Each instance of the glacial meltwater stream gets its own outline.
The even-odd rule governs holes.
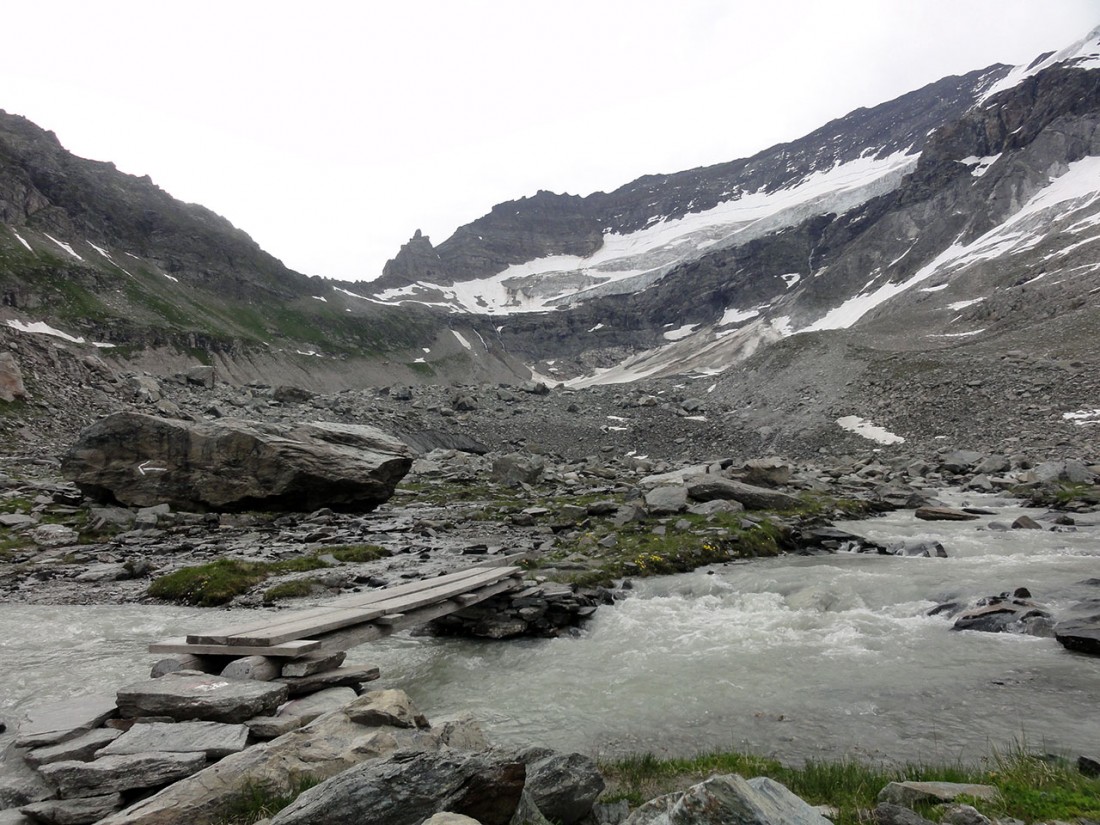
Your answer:
[[[1100,527],[1083,527],[1077,532],[984,530],[989,520],[1009,521],[1027,511],[991,497],[967,496],[969,502],[997,508],[998,515],[967,523],[917,522],[910,510],[841,526],[883,543],[920,536],[939,539],[951,554],[949,559],[903,558],[845,554],[820,557],[788,557],[720,566],[684,575],[638,581],[631,597],[600,611],[580,636],[550,640],[479,642],[404,635],[360,647],[351,659],[380,666],[383,686],[404,688],[431,719],[468,710],[485,723],[495,740],[539,744],[603,755],[642,751],[681,755],[714,748],[747,750],[793,761],[824,755],[901,760],[976,759],[1021,741],[1035,749],[1074,754],[1095,751],[1100,739],[1100,658],[1070,653],[1052,639],[951,630],[952,619],[926,614],[938,602],[972,598],[1025,586],[1057,615],[1100,590],[1085,580],[1100,577]],[[142,606],[70,607],[6,606],[0,608],[0,717],[12,721],[31,704],[104,690],[144,678],[154,658],[143,651],[149,641],[225,622],[226,613]]]

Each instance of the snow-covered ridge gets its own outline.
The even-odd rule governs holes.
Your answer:
[[[794,185],[770,193],[761,189],[721,203],[713,208],[674,219],[660,218],[645,228],[628,234],[606,233],[601,248],[588,257],[561,255],[544,257],[516,265],[488,278],[443,285],[424,282],[381,292],[375,298],[390,303],[413,301],[467,312],[504,314],[547,311],[599,295],[637,291],[657,281],[676,265],[699,257],[703,251],[737,245],[819,214],[845,212],[892,188],[916,165],[919,155],[902,152],[879,158],[868,155],[809,174]],[[789,275],[788,288],[797,284],[797,273]]]
[[[1067,68],[1100,69],[1100,27],[1096,27],[1082,40],[1052,54],[1044,60],[1013,68],[1005,77],[991,85],[979,98],[978,105],[983,104],[995,94],[1013,88],[1026,79],[1048,68],[1061,64]]]
[[[862,292],[839,305],[800,331],[811,331],[848,328],[877,306],[938,274],[954,274],[976,263],[1031,250],[1045,238],[1056,221],[1067,219],[1080,212],[1095,207],[1100,201],[1100,157],[1090,156],[1069,164],[1064,173],[1054,178],[1000,224],[969,243],[956,241],[902,283],[885,282],[873,290]],[[1069,232],[1079,231],[1096,223],[1094,215],[1065,228]]]

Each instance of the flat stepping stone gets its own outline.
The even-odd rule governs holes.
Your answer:
[[[56,787],[61,798],[83,797],[164,785],[191,775],[206,766],[205,754],[146,753],[142,754],[107,756],[92,762],[64,761],[43,766],[40,771],[44,778]]]
[[[105,720],[115,715],[117,711],[115,698],[107,695],[92,695],[33,708],[27,713],[27,719],[19,727],[16,743],[18,747],[39,747],[57,744],[69,740],[100,726]]]
[[[201,753],[213,760],[244,750],[247,744],[249,729],[243,724],[230,724],[206,721],[189,721],[174,723],[137,723],[131,729],[99,751],[96,756],[158,752],[183,753]]]
[[[290,661],[283,665],[281,673],[282,677],[303,677],[338,668],[343,664],[347,654],[343,651],[338,651],[331,653],[309,654],[298,659]]]
[[[170,675],[125,686],[118,691],[117,700],[120,713],[127,718],[158,716],[169,717],[178,721],[199,720],[238,723],[257,715],[272,715],[275,710],[288,696],[288,687],[282,683],[233,680],[204,674],[200,675]]]
[[[290,697],[296,697],[333,687],[350,687],[379,679],[380,673],[378,667],[364,666],[346,666],[324,672],[302,677],[283,677],[274,681],[287,685]]]
[[[86,761],[91,760],[95,753],[108,745],[122,735],[121,731],[108,728],[99,728],[59,744],[35,749],[30,751],[25,755],[25,759],[30,766],[37,767],[54,762],[71,760]]]

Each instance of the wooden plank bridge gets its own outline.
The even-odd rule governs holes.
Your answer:
[[[454,573],[334,599],[320,607],[274,614],[205,632],[191,634],[149,645],[152,653],[239,657],[258,656],[293,659],[308,654],[336,652],[383,637],[398,630],[429,622],[496,595],[522,586],[523,570],[509,563],[519,560],[520,554]]]

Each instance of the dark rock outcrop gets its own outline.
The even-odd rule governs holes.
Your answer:
[[[135,506],[149,506],[165,502],[178,509],[196,511],[238,511],[252,509],[308,511],[323,507],[348,511],[368,511],[386,500],[411,466],[412,454],[406,445],[370,426],[316,422],[284,426],[225,418],[207,423],[190,423],[134,413],[118,413],[105,418],[85,430],[64,459],[62,471],[90,497]]]
[[[446,811],[466,815],[485,825],[507,825],[515,812],[524,788],[525,770],[523,763],[499,754],[450,752],[438,754],[395,755],[383,760],[372,760],[354,767],[306,791],[271,820],[272,825],[341,825],[350,822],[370,822],[376,825],[417,825],[435,813]]]

